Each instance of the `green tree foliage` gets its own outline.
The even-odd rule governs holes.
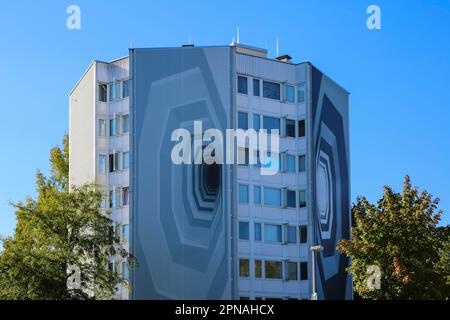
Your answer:
[[[9,237],[3,240],[4,249],[0,256],[0,299],[94,299],[111,298],[118,283],[126,284],[119,273],[109,270],[108,263],[110,256],[122,257],[133,262],[126,250],[121,247],[119,238],[111,231],[112,221],[108,218],[108,214],[99,210],[102,196],[95,185],[85,185],[68,189],[68,154],[69,142],[66,134],[63,140],[63,148],[55,147],[50,151],[51,174],[49,179],[37,171],[37,199],[28,198],[24,201],[15,204],[17,223],[13,237]]]
[[[450,227],[438,227],[442,211],[436,211],[440,199],[433,199],[432,195],[425,191],[421,192],[411,186],[410,178],[406,176],[402,193],[397,193],[385,185],[383,196],[376,205],[370,203],[363,197],[359,198],[352,210],[353,217],[352,240],[343,240],[339,243],[338,250],[352,259],[351,267],[347,270],[353,275],[355,292],[363,299],[448,299],[450,295]],[[381,272],[380,290],[368,285],[371,273],[367,273],[369,266],[377,266]]]

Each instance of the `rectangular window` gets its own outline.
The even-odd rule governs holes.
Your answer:
[[[265,278],[270,279],[282,279],[282,262],[278,261],[265,261]]]
[[[302,84],[298,86],[298,103],[303,103],[305,100],[305,86],[306,85]]]
[[[255,241],[260,241],[262,240],[261,223],[254,223],[254,237]]]
[[[295,120],[287,119],[286,120],[285,128],[285,134],[288,138],[289,137],[295,138]]]
[[[124,280],[128,280],[129,278],[129,272],[128,263],[124,261],[123,263],[122,261],[122,277]]]
[[[239,239],[242,240],[249,240],[249,224],[248,222],[244,222],[240,221],[239,224]]]
[[[280,84],[278,83],[267,81],[263,81],[263,96],[266,98],[268,98],[276,100],[280,100]]]
[[[116,123],[116,119],[114,118],[115,119],[110,119],[110,131],[109,129],[110,133],[110,136],[115,136],[117,133]]]
[[[280,225],[275,225],[265,224],[264,227],[264,241],[267,242],[281,243],[282,241],[282,229]]]
[[[119,158],[120,154],[121,153],[117,152],[113,154],[110,154],[109,157],[109,172],[115,172],[119,170],[120,159]]]
[[[248,166],[249,162],[249,149],[247,148],[238,148],[238,156],[237,161],[238,159],[238,164],[241,165]]]
[[[119,99],[120,95],[119,96],[120,90],[120,84],[119,82],[115,82],[110,85],[110,101],[114,101],[118,99]]]
[[[259,186],[254,186],[254,204],[259,204],[257,205],[261,204],[261,187]]]
[[[103,137],[107,136],[106,135],[106,123],[105,119],[99,119],[98,122],[98,136]]]
[[[273,188],[264,188],[264,204],[267,205],[277,206],[281,206],[281,189]]]
[[[273,130],[277,129],[279,134],[280,132],[280,119],[278,118],[266,116],[264,116],[263,119],[263,129],[266,129],[269,134]]]
[[[286,206],[289,208],[296,208],[296,192],[293,190],[286,190]]]
[[[123,169],[126,170],[124,169],[129,169],[129,153],[128,151],[123,153]]]
[[[254,114],[253,117],[253,129],[258,132],[260,129],[260,115],[258,114]]]
[[[101,102],[107,102],[107,85],[105,84],[99,84],[98,89],[98,100]]]
[[[119,198],[120,190],[118,189],[114,189],[116,190],[110,190],[109,194],[110,202],[110,208],[115,208],[119,206]]]
[[[298,137],[305,137],[306,131],[305,124],[305,120],[299,120],[298,123]]]
[[[262,278],[262,261],[260,260],[255,260],[255,278]]]
[[[129,96],[129,80],[124,80],[122,84],[123,84],[122,89],[122,98],[125,98]]]
[[[296,280],[298,279],[297,272],[297,262],[289,262],[291,261],[287,262],[287,272],[288,280]]]
[[[122,189],[122,202],[124,206],[127,206],[129,203],[129,187],[125,187],[123,188]]]
[[[287,226],[287,243],[297,243],[297,230],[295,226]]]
[[[284,85],[284,99],[286,102],[293,103],[295,102],[295,90],[294,86],[288,85]]]
[[[300,265],[300,280],[308,280],[308,267],[307,262],[301,262]]]
[[[245,94],[249,93],[248,92],[248,88],[247,77],[242,76],[238,76],[238,93]]]
[[[302,208],[306,207],[307,203],[306,194],[306,190],[300,190],[299,193],[299,207]]]
[[[301,226],[299,226],[299,232],[300,244],[304,244],[307,243],[307,226],[305,225]]]
[[[241,185],[240,183],[239,188],[239,202],[242,203],[248,203],[248,185]]]
[[[296,157],[293,155],[286,154],[286,163],[285,167],[287,172],[295,173],[296,172],[295,163]]]
[[[300,155],[299,158],[299,172],[305,172],[306,170],[306,156],[304,155]]]
[[[260,83],[259,79],[253,79],[253,96],[260,96]]]
[[[98,157],[98,172],[102,173],[106,173],[106,156],[101,154]]]
[[[240,129],[247,130],[248,128],[248,114],[244,112],[238,112],[238,128]]]
[[[249,260],[247,259],[239,259],[239,276],[242,277],[249,277]]]
[[[128,224],[124,224],[122,227],[122,241],[125,242],[129,242],[129,226]]]
[[[122,117],[122,132],[124,133],[128,133],[129,131],[129,115],[125,115],[123,116]]]

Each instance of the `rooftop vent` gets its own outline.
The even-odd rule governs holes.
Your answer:
[[[236,52],[245,54],[253,56],[262,57],[267,57],[267,50],[265,49],[255,47],[247,45],[241,44],[237,44],[233,43],[230,45],[236,48]]]
[[[276,58],[276,59],[282,62],[284,62],[291,63],[292,61],[292,57],[288,55],[282,55],[277,57]]]
[[[183,47],[194,47],[194,44],[185,44],[183,45],[181,46]]]

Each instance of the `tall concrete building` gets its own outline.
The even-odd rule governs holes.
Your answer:
[[[130,251],[138,259],[138,267],[129,270],[127,263],[113,256],[109,265],[130,281],[131,291],[118,287],[117,297],[137,299],[310,299],[316,288],[319,299],[352,299],[352,282],[345,270],[350,261],[336,251],[337,241],[350,236],[349,109],[349,93],[308,62],[293,63],[288,55],[269,59],[266,50],[237,44],[231,46],[130,49],[129,56],[109,62],[94,61],[70,94],[70,183],[77,184],[95,181],[104,188],[103,210],[111,210],[115,228]],[[230,129],[280,130],[280,153],[273,156],[280,171],[274,175],[261,175],[260,164],[173,164],[170,153],[176,143],[170,138],[175,129],[187,129],[194,138],[194,121],[202,121],[203,131],[213,128],[223,131]],[[191,149],[193,158],[202,153],[206,142]],[[250,151],[244,144],[235,152],[247,159]],[[313,246],[323,246],[323,251],[310,251]]]

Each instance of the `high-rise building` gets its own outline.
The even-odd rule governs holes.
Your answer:
[[[110,267],[119,272],[130,281],[131,291],[118,287],[118,298],[154,299],[310,299],[316,287],[319,299],[352,299],[352,280],[345,270],[350,261],[335,250],[338,240],[350,237],[349,114],[349,93],[308,62],[293,63],[287,54],[270,60],[266,50],[238,44],[231,46],[130,49],[129,56],[109,62],[94,61],[70,94],[70,183],[77,184],[96,181],[104,190],[105,198],[102,208],[109,210],[124,243],[138,260],[138,266],[132,269],[118,257],[111,257]],[[261,175],[261,164],[248,164],[251,148],[246,145],[236,148],[236,154],[245,160],[243,164],[207,164],[203,162],[191,164],[175,164],[171,157],[174,145],[172,134],[177,129],[186,129],[194,142],[196,135],[194,121],[201,121],[203,133],[210,129],[218,129],[225,134],[226,129],[280,130],[279,153],[271,157],[280,171],[274,175]],[[202,152],[209,143],[205,136],[199,135],[204,141],[190,148],[192,159],[201,159]],[[323,251],[311,251],[314,246],[323,246]]]

